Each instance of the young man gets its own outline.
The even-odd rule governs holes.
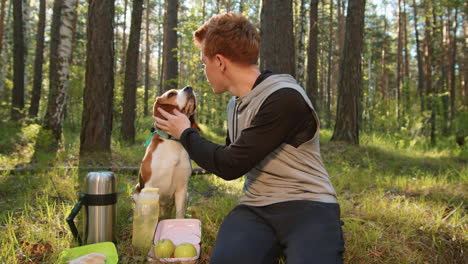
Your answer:
[[[284,254],[288,264],[307,263],[341,263],[344,246],[340,221],[340,211],[335,192],[321,158],[319,146],[319,123],[317,115],[305,92],[290,75],[260,72],[257,65],[260,39],[256,29],[243,15],[224,13],[213,17],[194,32],[195,43],[200,48],[207,78],[215,94],[230,92],[233,96],[227,107],[228,123],[228,136],[224,147],[203,139],[196,130],[190,128],[190,123],[186,116],[178,112],[172,115],[160,109],[166,120],[156,118],[156,126],[180,140],[192,159],[204,169],[226,180],[233,180],[245,175],[244,194],[239,203],[225,218],[220,228],[211,258],[211,263],[219,264],[240,263],[244,264],[277,263],[279,256]]]

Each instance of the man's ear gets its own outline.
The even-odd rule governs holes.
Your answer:
[[[223,55],[219,54],[216,54],[215,57],[216,62],[218,67],[219,67],[222,72],[224,72],[226,67],[226,59]]]

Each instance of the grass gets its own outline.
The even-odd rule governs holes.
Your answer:
[[[361,147],[329,142],[332,131],[324,130],[322,134],[322,152],[324,161],[337,191],[342,214],[344,234],[346,242],[345,263],[466,263],[468,243],[467,220],[468,161],[467,150],[446,142],[434,148],[393,135],[361,134]],[[21,263],[54,263],[61,251],[76,246],[65,220],[76,201],[79,187],[77,170],[56,169],[52,170],[40,170],[34,173],[0,174],[0,264]],[[190,181],[187,216],[202,220],[202,254],[198,263],[208,263],[218,229],[224,217],[236,204],[242,192],[243,179],[227,182],[212,175],[193,176]],[[27,165],[31,158],[39,127],[33,124],[1,123],[0,131],[0,168],[10,168]],[[117,226],[119,263],[145,263],[145,257],[131,246],[131,233],[132,213],[130,195],[137,180],[136,175],[118,173],[119,198]],[[117,139],[113,139],[113,166],[138,166],[144,152],[142,142],[146,139],[147,131],[140,129],[135,145],[121,144]],[[78,165],[79,132],[66,128],[63,144],[54,161],[55,167]],[[222,142],[224,138],[203,125],[202,130],[212,140]]]

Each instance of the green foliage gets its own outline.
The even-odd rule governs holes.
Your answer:
[[[9,168],[14,167],[19,164],[27,163],[31,157],[33,152],[40,126],[36,124],[30,124],[9,121],[5,122],[0,122],[1,131],[0,132],[0,168]]]
[[[463,108],[459,109],[457,116],[455,118],[454,123],[454,127],[455,135],[463,137],[468,137],[468,107],[466,106]]]
[[[41,165],[48,165],[50,161],[55,158],[56,151],[58,148],[57,143],[53,135],[51,130],[40,128],[37,134],[37,138],[36,143],[34,147],[34,153],[32,163],[38,163]]]
[[[70,70],[69,79],[69,86],[67,92],[66,112],[64,120],[64,125],[67,129],[71,129],[75,132],[80,132],[82,114],[83,110],[83,99],[85,83],[85,68],[81,66],[75,65],[71,65]]]

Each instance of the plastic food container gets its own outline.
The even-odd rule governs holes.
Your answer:
[[[103,254],[107,256],[106,264],[118,264],[118,257],[117,250],[113,242],[103,242],[99,243],[82,246],[68,249],[62,252],[61,253],[57,262],[55,262],[59,264],[63,264],[72,259],[91,253],[99,253]]]
[[[153,245],[148,253],[148,261],[153,263],[157,263],[157,261],[165,263],[170,262],[181,262],[185,264],[189,264],[194,263],[200,256],[201,228],[201,221],[197,219],[166,219],[168,220],[163,220],[158,223],[154,238],[154,242]],[[192,243],[197,251],[197,256],[190,258],[156,258],[154,251],[154,244],[161,239],[169,239],[177,246],[182,243]]]

